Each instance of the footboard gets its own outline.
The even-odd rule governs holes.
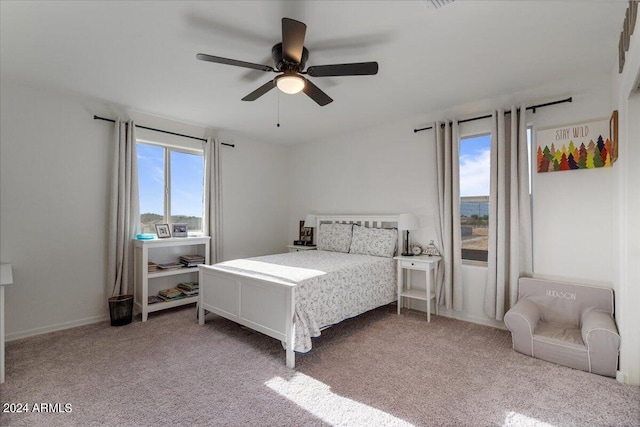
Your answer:
[[[295,363],[293,323],[295,296],[295,284],[268,278],[258,278],[238,272],[232,272],[208,265],[200,265],[199,270],[199,310],[198,314],[199,324],[203,325],[205,321],[205,310],[216,314],[286,343],[286,366],[294,369]]]

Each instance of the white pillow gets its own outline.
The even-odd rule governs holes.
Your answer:
[[[352,232],[353,224],[344,224],[334,223],[330,224],[324,223],[326,224],[320,224],[318,238],[317,249],[320,250],[349,253],[352,237]]]
[[[353,235],[349,253],[360,254],[384,257],[393,257],[396,250],[398,235],[396,229],[370,228],[355,225],[353,228]]]

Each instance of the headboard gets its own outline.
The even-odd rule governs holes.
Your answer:
[[[319,237],[320,229],[320,224],[325,223],[340,223],[349,224],[349,223],[371,228],[398,228],[399,214],[381,214],[377,215],[367,214],[316,214],[317,223],[316,228]],[[396,253],[401,252],[403,245],[402,233],[398,229],[398,239],[396,247]]]

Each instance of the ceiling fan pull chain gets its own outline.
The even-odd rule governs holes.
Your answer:
[[[280,94],[278,91],[277,96],[277,127],[280,127],[279,119],[280,107]]]

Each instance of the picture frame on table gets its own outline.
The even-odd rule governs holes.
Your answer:
[[[173,237],[188,237],[188,224],[184,223],[173,223],[175,224],[171,224],[172,234]]]
[[[305,221],[301,219],[299,231],[300,230],[298,243],[294,242],[294,244],[309,246],[313,246],[313,228],[309,227],[304,227]]]
[[[155,224],[156,232],[158,238],[170,238],[171,234],[170,229],[168,224]]]

